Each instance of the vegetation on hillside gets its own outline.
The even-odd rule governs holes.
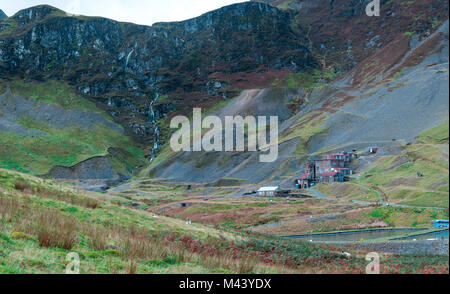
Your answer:
[[[267,236],[253,235],[236,230],[220,229],[207,225],[194,224],[188,225],[183,221],[153,214],[146,211],[131,208],[123,205],[123,199],[115,197],[104,197],[100,194],[81,194],[61,184],[36,178],[20,173],[1,170],[0,181],[0,273],[63,273],[70,262],[66,259],[68,253],[75,252],[80,256],[80,273],[332,273],[362,273],[365,267],[364,255],[355,254],[351,259],[341,258],[337,248],[289,241]],[[383,272],[389,272],[393,267],[398,272],[448,272],[448,260],[443,257],[422,256],[420,263],[404,263],[416,259],[412,256],[389,258],[382,268]]]
[[[372,185],[381,190],[387,196],[388,201],[417,206],[422,206],[449,207],[449,177],[448,160],[449,144],[448,146],[449,131],[448,122],[425,132],[418,136],[417,142],[406,146],[400,154],[391,156],[383,156],[367,171],[362,174],[360,179],[361,183]]]
[[[449,208],[449,174],[448,163],[449,141],[449,126],[447,122],[422,133],[417,137],[416,142],[404,146],[399,154],[382,156],[366,170],[358,175],[354,175],[350,183],[322,183],[315,188],[327,195],[333,197],[375,202],[385,201],[415,206]]]
[[[326,125],[327,117],[326,113],[317,111],[308,113],[297,120],[297,122],[285,131],[280,134],[279,140],[279,144],[283,143],[296,138],[301,139],[297,146],[296,154],[307,154],[307,145],[310,139],[317,135],[325,136],[330,130],[329,126]]]
[[[47,121],[38,120],[26,115],[18,116],[17,123],[29,130],[39,131],[40,135],[26,135],[4,131],[0,132],[0,167],[35,174],[43,174],[47,172],[54,166],[72,166],[91,157],[107,155],[109,148],[114,147],[125,151],[129,158],[122,158],[122,163],[117,163],[119,169],[127,170],[121,166],[125,163],[125,167],[132,168],[142,164],[145,160],[141,149],[129,138],[119,131],[121,127],[113,125],[112,118],[93,103],[75,93],[71,87],[61,82],[52,81],[44,83],[28,83],[21,81],[0,84],[1,94],[5,91],[8,84],[13,94],[25,97],[34,101],[36,106],[40,104],[56,105],[66,110],[80,110],[99,114],[115,128],[109,128],[104,123],[100,123],[88,129],[79,127],[74,122],[68,127],[61,128],[50,125]]]

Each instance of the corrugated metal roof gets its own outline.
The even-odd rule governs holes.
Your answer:
[[[279,187],[277,186],[272,187],[268,186],[269,187],[262,187],[257,191],[260,192],[270,192],[279,190]]]
[[[334,176],[340,173],[336,171],[332,171],[330,172],[325,172],[318,175],[324,177],[329,176]]]

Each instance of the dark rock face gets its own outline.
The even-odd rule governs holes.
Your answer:
[[[79,163],[71,167],[56,166],[51,169],[48,176],[54,179],[75,180],[79,180],[82,186],[87,190],[106,190],[110,187],[129,179],[130,178],[116,171],[111,164],[108,157],[98,156],[100,157],[94,157]]]
[[[273,6],[286,8],[294,14],[294,23],[298,24],[304,28],[308,28],[308,36],[311,43],[310,50],[321,59],[324,67],[332,67],[336,70],[347,71],[375,52],[381,47],[398,38],[404,33],[416,34],[421,38],[429,36],[439,24],[443,23],[449,16],[449,1],[435,0],[416,0],[407,4],[401,1],[380,1],[380,17],[367,17],[365,9],[371,0],[250,0],[254,2],[264,2]]]
[[[225,7],[190,20],[173,23],[159,23],[150,27],[118,22],[102,18],[70,17],[61,11],[49,6],[38,6],[20,11],[6,23],[0,23],[0,78],[10,78],[16,76],[29,80],[60,79],[68,81],[83,95],[99,102],[124,126],[128,134],[147,143],[151,143],[153,132],[142,129],[148,127],[148,111],[150,103],[158,94],[176,96],[176,103],[156,107],[156,116],[161,117],[167,116],[170,111],[177,110],[190,103],[194,95],[206,99],[218,96],[227,97],[234,95],[231,83],[213,80],[211,74],[231,74],[258,70],[262,72],[274,70],[308,71],[318,66],[306,46],[305,36],[291,29],[289,13],[265,4],[247,2]]]
[[[82,180],[93,179],[106,179],[111,180],[117,177],[111,165],[105,157],[94,157],[80,163],[72,167],[54,167],[49,173],[53,178],[58,179],[78,179]]]
[[[0,8],[0,21],[3,20],[3,19],[8,17]]]
[[[70,167],[62,166],[55,166],[44,176],[49,178],[63,180],[74,180],[79,182],[79,184],[83,189],[97,191],[102,190],[106,190],[125,181],[129,180],[134,172],[133,166],[133,162],[130,162],[131,155],[125,150],[119,148],[111,147],[107,149],[108,154],[104,156],[96,156],[83,161]]]

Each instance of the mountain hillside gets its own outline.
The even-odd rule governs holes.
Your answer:
[[[246,91],[227,105],[220,114],[220,116],[242,114],[260,115],[258,108],[246,106],[264,102],[266,115],[278,115],[281,123],[279,141],[280,156],[275,163],[259,163],[257,153],[180,153],[154,166],[151,172],[153,176],[167,178],[180,181],[214,181],[220,178],[234,178],[248,183],[271,182],[284,182],[287,176],[286,185],[291,186],[291,176],[297,176],[304,162],[309,156],[322,154],[326,152],[357,149],[361,150],[374,146],[396,149],[414,141],[420,133],[448,121],[449,112],[448,93],[448,21],[431,36],[420,41],[415,37],[406,36],[382,47],[378,53],[366,59],[358,66],[333,83],[316,85],[310,89],[293,89],[281,91],[270,89]],[[396,50],[397,58],[391,58],[385,55],[403,42],[404,51]]]
[[[97,17],[74,16],[47,5],[26,8],[9,17],[0,13],[0,273],[64,273],[76,253],[80,257],[80,273],[188,273],[265,274],[346,273],[361,274],[367,272],[367,253],[376,252],[381,260],[379,273],[448,273],[448,229],[442,228],[449,216],[449,33],[448,0],[382,1],[381,17],[368,17],[364,11],[369,0],[260,0],[229,5],[188,20],[144,26]],[[278,128],[266,145],[258,142],[258,151],[214,152],[174,152],[169,142],[176,129],[170,127],[174,116],[195,117],[194,107],[224,123],[229,116],[278,117]],[[275,130],[268,124],[248,125],[243,126],[247,143],[255,132]],[[190,126],[180,128],[184,139],[203,144]],[[275,162],[259,161],[269,148],[278,147]],[[315,162],[318,177],[305,176],[305,163]],[[224,134],[225,130],[201,128],[200,133]],[[294,186],[304,174],[308,185]]]
[[[147,159],[152,159],[170,134],[167,128],[167,119],[177,113],[188,113],[193,106],[212,107],[238,94],[241,89],[264,85],[275,78],[293,72],[310,72],[319,66],[307,48],[305,37],[292,29],[289,22],[290,14],[261,3],[243,3],[222,8],[194,19],[175,23],[159,23],[150,27],[118,22],[107,19],[81,16],[73,17],[55,8],[44,5],[23,10],[0,22],[0,91],[26,100],[35,99],[61,107],[70,107],[78,111],[89,105],[89,110],[103,113],[122,128],[124,133]],[[106,155],[108,148],[124,148],[112,136],[110,141],[95,148],[67,151],[70,160],[52,160],[45,156],[53,154],[37,147],[32,151],[44,160],[36,163],[41,167],[31,167],[25,162],[8,163],[8,147],[3,148],[2,166],[37,173],[48,172],[52,166],[70,167],[91,157]],[[28,144],[35,144],[42,134],[42,127],[48,123],[39,119],[50,114],[43,113],[30,114],[31,109],[1,117],[2,124],[12,136],[24,135],[23,128],[37,136],[28,139]],[[126,155],[128,174],[136,167],[146,165],[134,153],[132,157]],[[64,117],[67,127],[69,118],[74,119],[73,125],[79,125],[81,117]],[[29,117],[38,116],[37,123],[21,123]],[[105,131],[113,134],[118,130],[110,125]]]
[[[0,166],[59,179],[90,181],[93,189],[102,189],[134,176],[163,178],[174,181],[212,183],[229,179],[242,184],[277,183],[290,187],[308,157],[335,150],[363,149],[374,145],[387,148],[389,154],[398,152],[423,132],[448,121],[448,3],[444,1],[394,1],[382,3],[382,17],[366,17],[364,1],[288,1],[245,2],[224,7],[190,20],[143,26],[96,17],[72,16],[50,6],[42,5],[22,10],[0,22],[0,85],[1,97],[0,124],[5,132],[1,132]],[[279,157],[274,163],[259,163],[257,153],[173,153],[168,146],[170,119],[179,114],[192,115],[192,107],[202,107],[205,113],[215,113],[222,117],[229,115],[278,115],[280,120]]]
[[[267,5],[258,3],[243,3],[222,8],[194,19],[176,23],[159,23],[150,27],[118,22],[102,18],[70,17],[60,10],[47,6],[39,6],[21,11],[0,23],[0,77],[7,79],[18,78],[29,81],[55,79],[67,81],[80,94],[100,104],[125,128],[126,132],[139,142],[152,145],[157,135],[155,121],[164,117],[174,108],[179,111],[194,105],[214,103],[215,99],[226,99],[236,94],[238,90],[232,83],[241,79],[239,73],[247,74],[257,72],[258,80],[264,80],[277,73],[310,71],[317,67],[316,62],[306,47],[306,40],[304,36],[293,31],[289,24],[290,14]],[[155,117],[150,117],[150,106],[155,101]],[[157,104],[158,98],[167,102]]]
[[[371,1],[349,0],[319,0],[315,1],[305,0],[250,0],[256,2],[263,2],[293,14],[293,24],[303,27],[306,31],[306,35],[310,43],[310,49],[316,53],[323,66],[343,71],[351,68],[383,46],[391,42],[404,33],[427,37],[444,21],[448,19],[449,1],[435,0],[421,0],[409,1],[405,0],[391,1],[380,1],[380,17],[366,17],[366,6]]]
[[[7,18],[7,16],[0,8],[0,21],[4,19],[5,18]]]
[[[88,180],[99,180],[104,183],[92,183],[86,187],[91,186],[95,189],[118,183],[131,177],[135,167],[146,163],[142,152],[124,133],[123,127],[118,124],[104,111],[100,109],[93,103],[85,99],[72,90],[70,86],[65,83],[54,81],[28,83],[17,79],[0,86],[0,91],[5,94],[0,95],[0,167],[40,175],[45,175],[57,178]],[[70,171],[69,166],[76,171],[78,164],[85,166],[85,162],[90,167],[76,173]]]

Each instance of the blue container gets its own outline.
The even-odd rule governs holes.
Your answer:
[[[434,223],[434,227],[437,228],[449,228],[449,220],[435,220]]]

